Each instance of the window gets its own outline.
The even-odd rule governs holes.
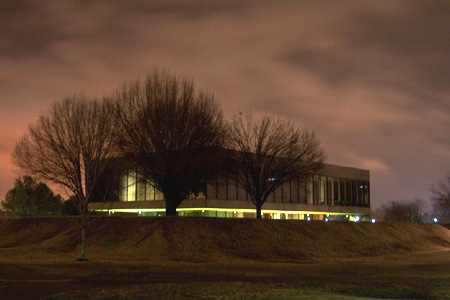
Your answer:
[[[325,205],[327,203],[325,202],[326,196],[326,187],[327,183],[326,182],[326,178],[325,176],[321,176],[320,179],[320,203],[321,205]]]
[[[319,176],[314,176],[313,179],[313,193],[314,205],[318,205],[320,202],[319,203],[320,185],[320,180]]]
[[[214,177],[208,178],[207,181],[207,195],[208,199],[217,199],[217,178],[215,175]]]
[[[298,180],[299,186],[298,188],[299,192],[299,203],[303,203],[306,204],[306,178],[302,178]]]
[[[352,185],[352,180],[347,179],[346,182],[346,205],[351,206],[352,204],[352,192],[353,194]]]
[[[353,206],[357,206],[358,196],[358,182],[355,180],[350,181],[352,182],[352,201],[351,205]]]
[[[227,178],[228,180],[227,189],[228,187],[227,198],[227,199],[234,200],[238,199],[237,198],[237,179],[236,175],[232,174],[228,174]]]
[[[307,204],[313,204],[313,177],[311,176],[307,176],[306,183],[306,188]]]
[[[340,182],[339,178],[335,178],[333,179],[333,183],[334,201],[334,205],[338,206],[339,204],[340,206]]]
[[[282,186],[282,196],[283,202],[289,203],[290,201],[291,203],[291,183],[290,181],[285,183]]]
[[[365,206],[369,207],[370,205],[370,201],[369,197],[370,193],[369,190],[369,183],[370,182],[366,181],[364,183],[364,206]]]
[[[291,190],[290,188],[291,194],[291,202],[294,203],[299,203],[299,180],[297,179],[293,179],[295,180],[291,181]]]
[[[333,205],[334,192],[333,191],[334,187],[333,182],[333,178],[331,177],[327,177],[327,205]]]
[[[136,172],[135,170],[131,170],[128,172],[127,191],[127,201],[135,201],[136,193]]]
[[[137,196],[136,200],[138,201],[142,201],[146,200],[146,183],[145,176],[143,172],[138,172],[137,175],[137,183],[136,181],[137,189]]]

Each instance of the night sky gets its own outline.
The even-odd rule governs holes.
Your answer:
[[[391,200],[430,199],[430,186],[445,178],[450,166],[450,1],[237,1],[107,1],[95,4],[90,1],[10,1],[0,0],[0,200],[11,187],[17,174],[9,160],[15,143],[40,113],[46,111],[52,102],[77,93],[100,98],[111,93],[126,81],[142,77],[155,68],[166,68],[171,72],[192,77],[199,87],[214,93],[227,118],[240,111],[250,110],[257,114],[270,113],[279,114],[315,131],[322,142],[329,163],[371,170],[372,208]]]

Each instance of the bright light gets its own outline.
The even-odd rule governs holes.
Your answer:
[[[307,221],[311,221],[311,219],[308,215]]]
[[[325,218],[325,222],[328,222],[330,220],[327,218]]]
[[[356,216],[354,222],[358,222],[360,219],[360,217],[358,216]]]
[[[434,222],[436,223],[440,221],[439,220],[438,218],[434,218]]]
[[[376,222],[376,220],[375,219],[370,220],[373,221],[371,222],[375,224]]]

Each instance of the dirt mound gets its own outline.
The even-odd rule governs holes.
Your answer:
[[[93,259],[142,260],[150,261],[155,260],[210,261],[238,258],[272,261],[287,261],[320,258],[338,258],[385,255],[450,248],[450,230],[436,224],[401,223],[391,224],[387,223],[311,222],[277,220],[163,217],[90,217],[88,228],[88,256]],[[57,255],[78,255],[80,243],[80,219],[76,217],[39,217],[35,218],[0,218],[0,255],[22,254],[22,256]]]

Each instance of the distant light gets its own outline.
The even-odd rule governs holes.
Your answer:
[[[275,181],[275,178],[270,178],[267,180],[271,181]]]
[[[141,211],[138,211],[138,214],[141,215]]]
[[[307,221],[311,221],[311,219],[308,215],[307,220]]]
[[[327,218],[325,218],[325,222],[328,222],[330,220]]]
[[[360,217],[358,216],[356,216],[354,222],[358,222],[360,219]]]
[[[437,218],[435,218],[433,219],[435,223],[439,222],[439,219]]]
[[[375,224],[376,222],[376,220],[375,219],[370,220],[373,221],[371,222]]]

